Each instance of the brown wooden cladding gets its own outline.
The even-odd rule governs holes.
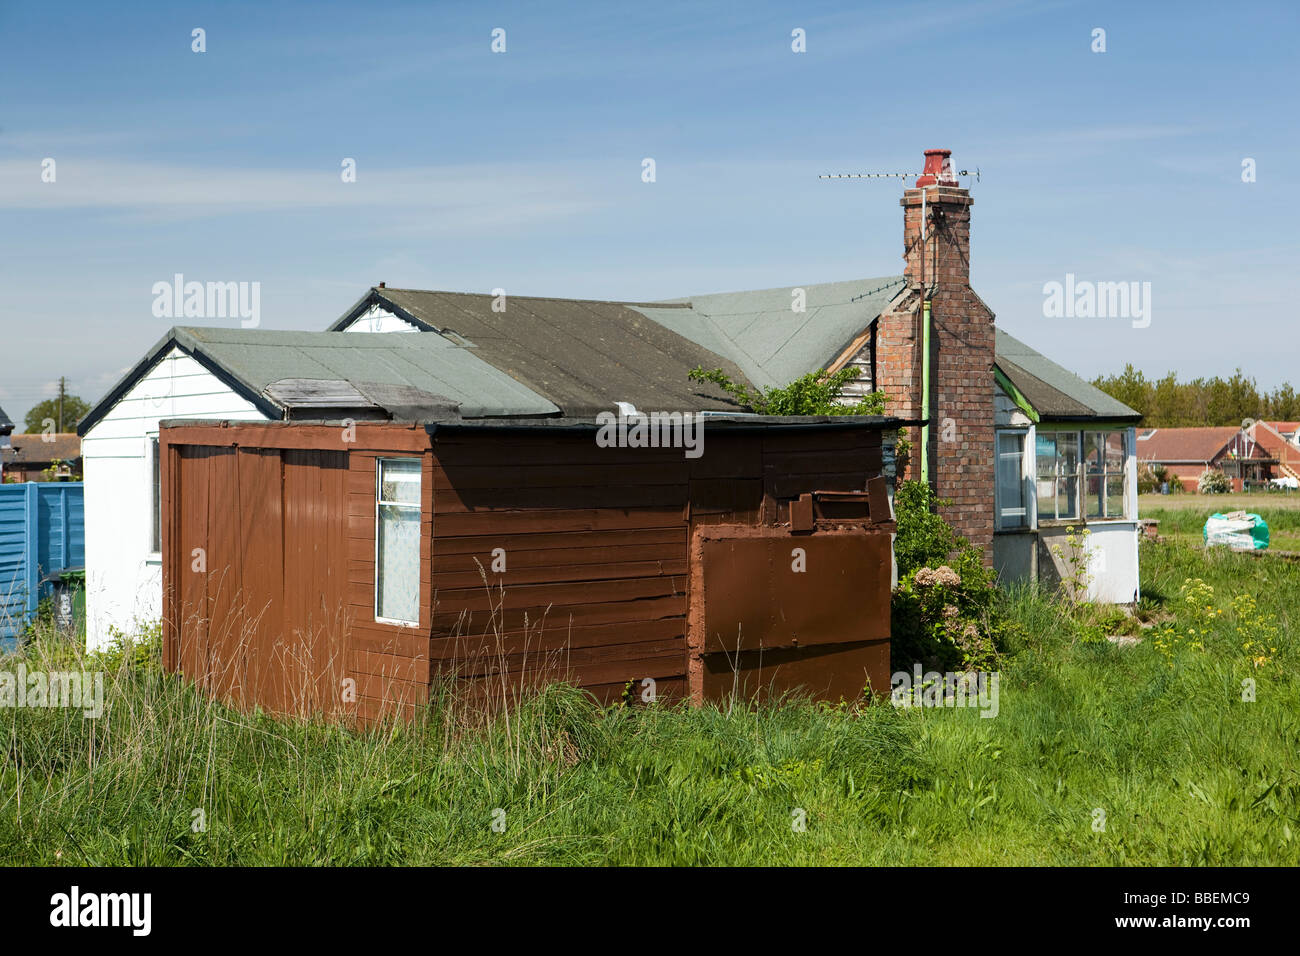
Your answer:
[[[348,677],[355,683],[356,702],[340,705],[369,720],[386,712],[407,714],[428,695],[430,685],[450,676],[483,682],[483,693],[546,679],[571,679],[603,698],[617,697],[628,683],[653,678],[661,698],[684,695],[688,688],[688,613],[692,597],[691,541],[695,529],[717,525],[772,529],[790,520],[790,502],[812,492],[863,492],[880,470],[879,430],[752,430],[706,433],[703,456],[688,460],[681,449],[597,448],[592,433],[539,429],[427,431],[402,424],[358,424],[347,442],[339,426],[270,423],[184,424],[165,428],[165,594],[175,594],[167,614],[171,665],[223,697],[301,712],[300,702],[336,701]],[[419,625],[409,627],[375,620],[376,468],[380,457],[418,457],[422,462]],[[817,503],[817,518],[867,527],[888,519],[864,493]],[[208,548],[208,574],[186,574],[192,547]]]

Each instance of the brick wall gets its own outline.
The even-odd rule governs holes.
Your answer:
[[[931,290],[932,329],[930,471],[939,496],[953,501],[942,513],[956,529],[984,551],[986,563],[991,563],[994,504],[994,315],[969,287],[969,230],[971,199],[967,190],[952,186],[925,186],[927,219],[924,272],[926,287]],[[921,216],[922,188],[907,189],[903,198],[907,289],[878,320],[876,343],[876,385],[889,396],[888,414],[906,417],[922,418],[922,375],[920,347]],[[913,447],[906,478],[920,478],[920,428],[909,429]]]

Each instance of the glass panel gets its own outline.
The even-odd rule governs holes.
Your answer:
[[[1102,496],[1104,479],[1101,475],[1089,473],[1085,478],[1086,511],[1087,517],[1103,517],[1103,503]],[[1091,472],[1092,465],[1090,463],[1089,467]]]
[[[1079,460],[1079,433],[1063,433],[1056,433],[1057,463],[1057,518],[1070,519],[1079,517],[1078,486]]]
[[[1024,499],[1024,485],[1022,477],[1024,435],[1016,433],[999,433],[998,438],[997,490],[1000,524],[1005,528],[1019,527],[1027,523],[1027,512]]]
[[[1051,476],[1055,474],[1055,466],[1056,446],[1054,434],[1047,434],[1039,433],[1036,437],[1036,443],[1037,473],[1039,477]],[[1045,493],[1050,495],[1050,487]]]
[[[1071,519],[1079,517],[1077,496],[1078,490],[1078,479],[1075,477],[1057,478],[1056,510],[1058,519]]]
[[[378,511],[376,614],[380,618],[414,624],[419,623],[419,578],[420,512],[415,508],[380,504]]]
[[[1105,434],[1105,460],[1107,473],[1123,472],[1126,457],[1125,448],[1125,432],[1111,432]]]
[[[1110,476],[1105,479],[1106,487],[1106,513],[1108,517],[1121,518],[1125,516],[1125,505],[1123,491],[1123,475]]]
[[[420,485],[421,463],[419,459],[396,459],[394,460],[380,460],[380,496],[382,501],[420,505]]]
[[[1084,433],[1084,452],[1087,474],[1099,474],[1104,472],[1106,443],[1106,433]]]

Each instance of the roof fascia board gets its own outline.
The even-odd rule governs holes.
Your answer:
[[[1013,401],[1020,410],[1026,414],[1032,422],[1038,423],[1040,419],[1038,412],[1027,399],[1016,387],[996,363],[993,368],[995,383],[999,385]]]

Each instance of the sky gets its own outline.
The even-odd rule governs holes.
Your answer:
[[[65,376],[71,391],[94,404],[173,324],[236,324],[240,320],[155,317],[155,282],[258,282],[261,328],[323,330],[380,280],[394,287],[640,301],[902,273],[902,179],[818,180],[823,172],[919,172],[926,147],[951,148],[955,168],[972,170],[971,283],[1004,329],[1086,378],[1135,364],[1149,375],[1226,376],[1239,366],[1265,389],[1297,382],[1300,241],[1289,205],[1297,154],[1297,4],[1013,2],[745,3],[23,3],[0,0],[0,406],[17,422]],[[1137,283],[1151,292],[1146,318],[1047,315],[1045,284],[1075,281]],[[643,181],[644,159],[654,159],[654,182]],[[504,30],[504,52],[493,52],[494,30]]]

